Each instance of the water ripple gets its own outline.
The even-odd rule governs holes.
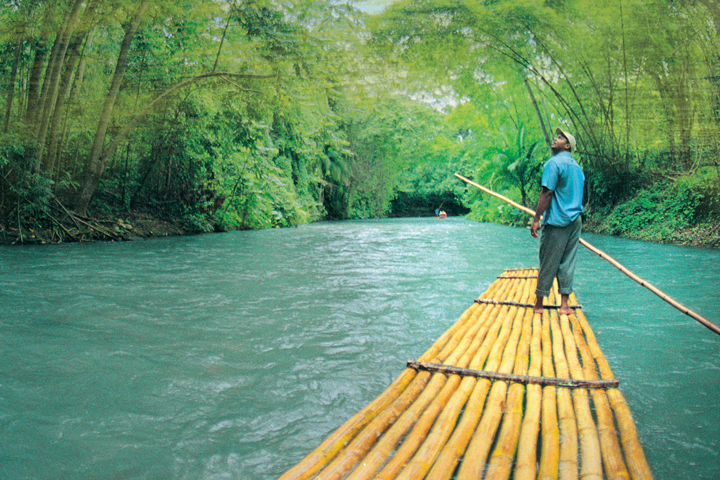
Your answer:
[[[419,357],[505,268],[537,266],[537,243],[525,230],[458,220],[404,219],[311,224],[297,228],[120,243],[0,248],[0,301],[4,307],[0,325],[0,448],[0,478],[146,478],[262,480],[276,478],[358,410],[374,399],[404,369],[405,361]],[[593,255],[583,251],[576,276],[576,290],[632,410],[645,451],[657,478],[714,479],[718,453],[716,426],[720,425],[719,354],[716,338]],[[720,299],[720,252],[663,246],[590,235],[587,239],[681,302],[712,318]]]

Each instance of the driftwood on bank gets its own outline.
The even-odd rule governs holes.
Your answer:
[[[77,242],[95,240],[121,241],[127,238],[127,232],[134,228],[126,222],[116,218],[110,219],[97,219],[78,214],[66,208],[58,198],[52,197],[54,204],[44,205],[40,207],[44,220],[35,222],[31,227],[22,223],[20,215],[21,202],[30,202],[22,196],[18,194],[18,204],[15,209],[18,213],[16,225],[4,225],[2,229],[2,237],[0,241],[5,244],[44,243],[60,243],[68,241]]]

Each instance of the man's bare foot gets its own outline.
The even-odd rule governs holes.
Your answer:
[[[560,315],[569,315],[573,313],[574,313],[573,309],[569,307],[569,295],[565,294],[561,294],[561,304],[559,309],[558,312]]]
[[[534,313],[541,314],[543,313],[543,303],[544,297],[536,297],[536,301],[534,306],[533,309]]]

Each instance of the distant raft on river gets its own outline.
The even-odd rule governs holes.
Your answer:
[[[319,479],[459,479],[643,479],[652,478],[629,407],[574,294],[569,300],[575,314],[558,315],[559,296],[556,284],[542,315],[532,312],[537,269],[506,270],[417,361],[412,361],[393,383],[371,403],[346,422],[297,465],[281,476],[280,480]]]

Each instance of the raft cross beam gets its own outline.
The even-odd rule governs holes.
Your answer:
[[[476,377],[499,381],[505,381],[517,383],[543,385],[550,385],[567,388],[614,388],[619,386],[619,380],[584,380],[566,379],[551,377],[537,377],[522,375],[507,374],[462,368],[446,365],[431,363],[420,362],[409,360],[407,366],[416,370],[423,370],[433,373],[437,372],[445,374]]]

